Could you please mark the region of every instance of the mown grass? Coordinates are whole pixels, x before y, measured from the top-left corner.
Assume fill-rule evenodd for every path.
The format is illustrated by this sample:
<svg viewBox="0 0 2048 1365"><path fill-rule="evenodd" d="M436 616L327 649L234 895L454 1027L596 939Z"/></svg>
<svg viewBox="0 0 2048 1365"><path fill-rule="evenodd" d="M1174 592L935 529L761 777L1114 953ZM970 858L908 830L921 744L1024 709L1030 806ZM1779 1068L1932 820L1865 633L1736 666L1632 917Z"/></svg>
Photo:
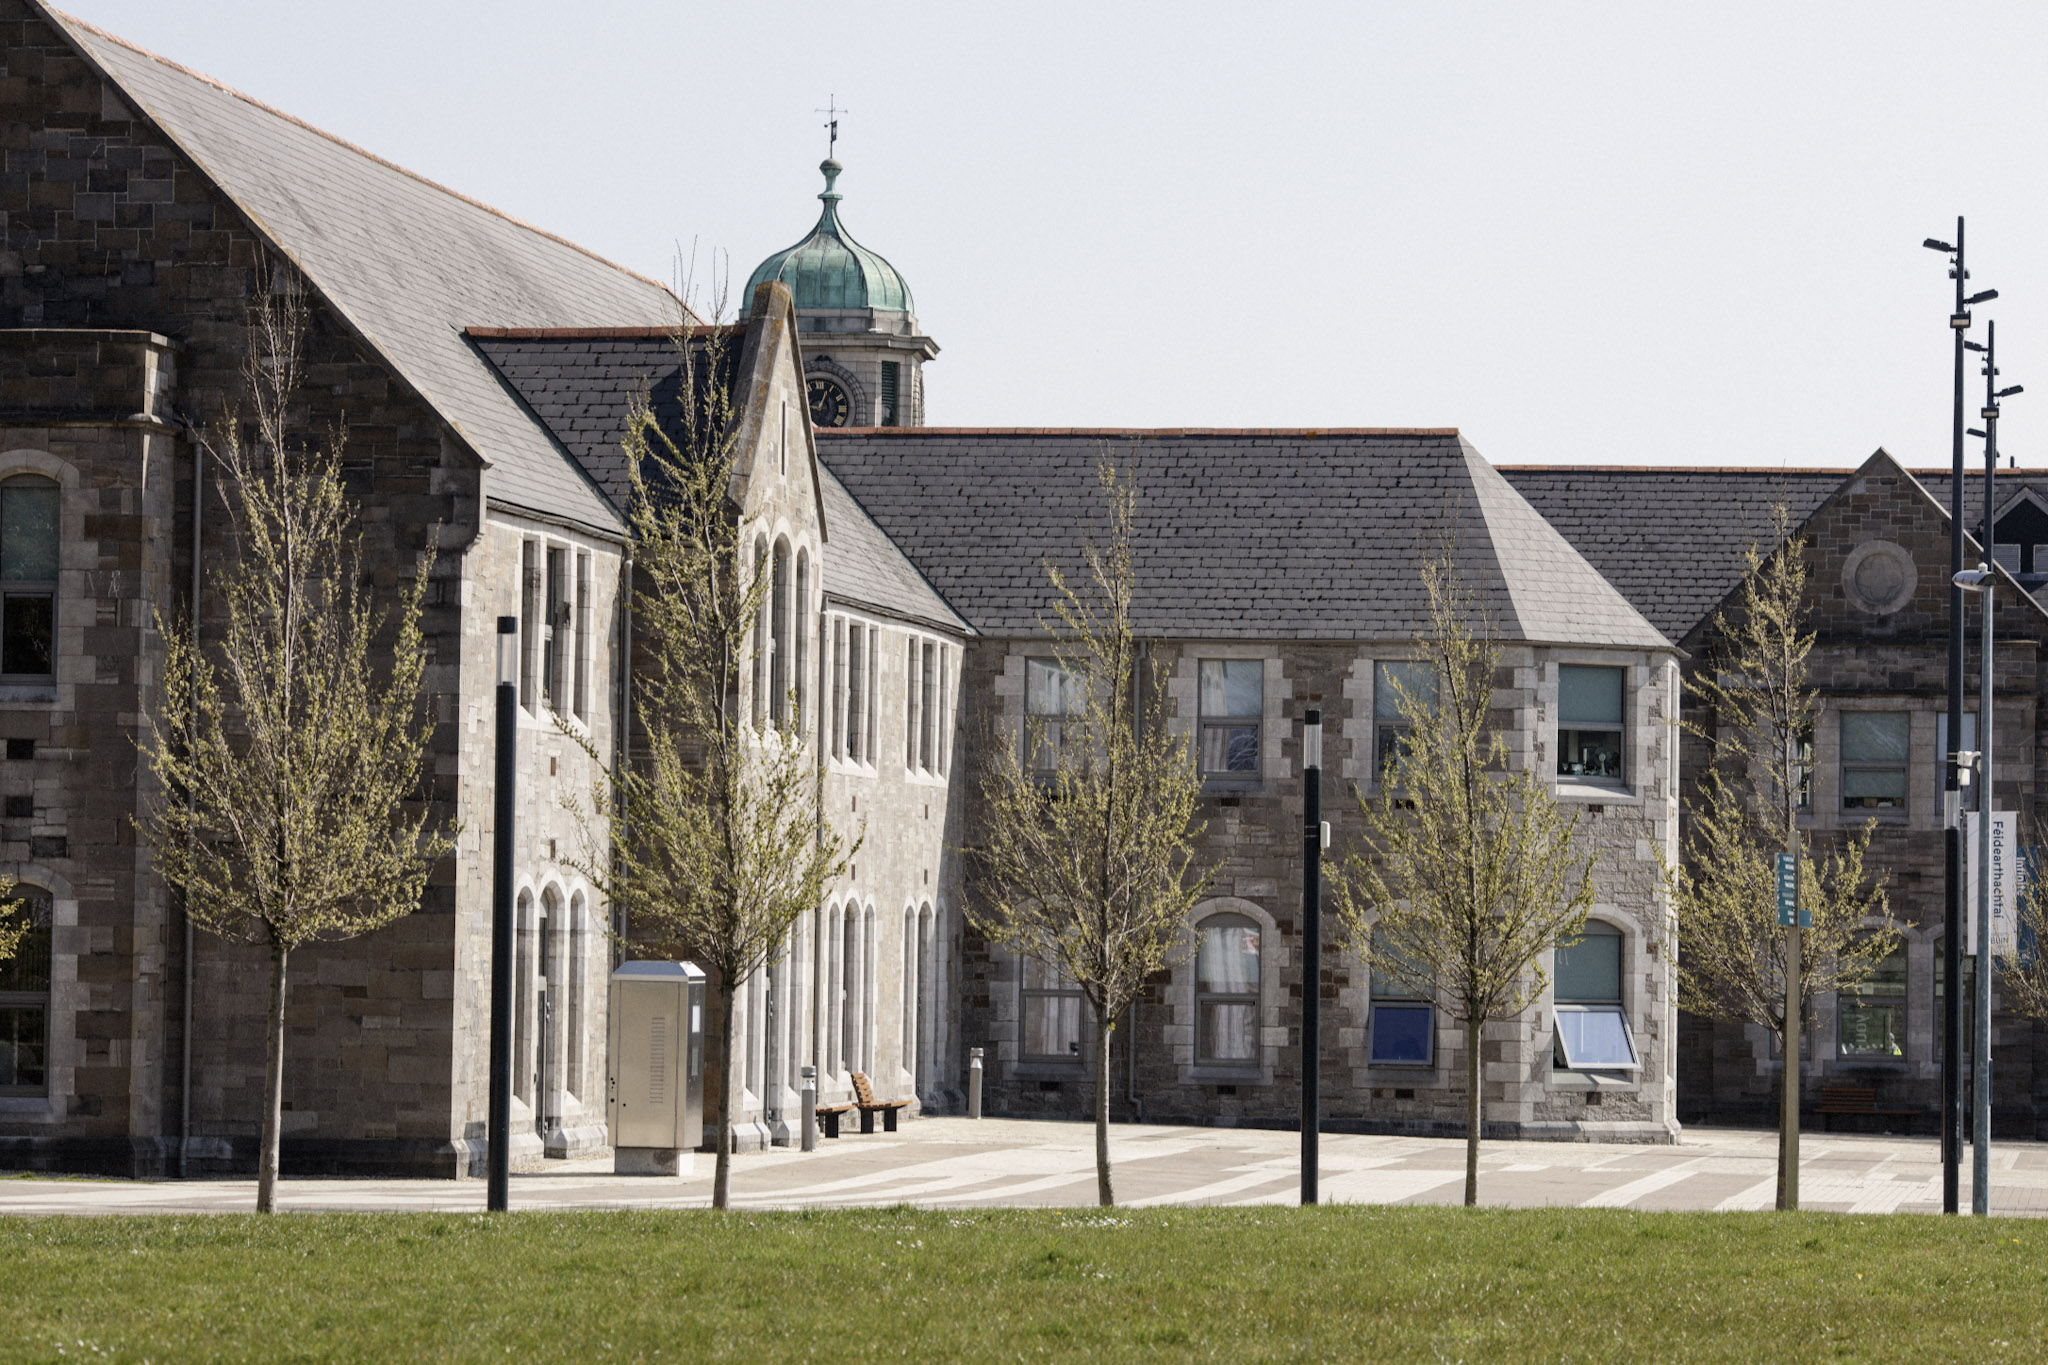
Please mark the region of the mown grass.
<svg viewBox="0 0 2048 1365"><path fill-rule="evenodd" d="M2015 1220L1384 1207L1116 1211L922 1211L903 1208L780 1214L637 1213L233 1216L0 1220L0 1359L474 1360L598 1358L1027 1358L1069 1356L1469 1360L2038 1360L2048 1339L2048 1223Z"/></svg>

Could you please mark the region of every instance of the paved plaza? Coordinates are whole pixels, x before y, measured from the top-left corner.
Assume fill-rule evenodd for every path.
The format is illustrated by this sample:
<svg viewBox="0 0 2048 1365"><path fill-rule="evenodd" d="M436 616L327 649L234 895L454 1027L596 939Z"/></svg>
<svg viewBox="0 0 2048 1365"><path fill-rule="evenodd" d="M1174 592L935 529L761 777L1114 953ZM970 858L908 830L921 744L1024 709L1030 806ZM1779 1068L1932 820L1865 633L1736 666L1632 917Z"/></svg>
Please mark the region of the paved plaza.
<svg viewBox="0 0 2048 1365"><path fill-rule="evenodd" d="M746 1209L850 1207L906 1203L925 1207L1072 1206L1094 1204L1093 1133L1088 1125L1069 1122L936 1118L906 1121L898 1133L823 1139L813 1155L790 1149L744 1154L734 1159L733 1206ZM1481 1201L1494 1206L1573 1206L1673 1210L1766 1210L1773 1200L1775 1134L1760 1131L1688 1130L1678 1144L1663 1146L1490 1141L1482 1149ZM1115 1125L1111 1143L1119 1201L1127 1206L1288 1204L1298 1198L1298 1135L1293 1132L1161 1125ZM1930 1139L1807 1134L1802 1141L1802 1207L1841 1213L1939 1212L1939 1146ZM1455 1140L1325 1134L1322 1140L1321 1197L1329 1203L1454 1203L1462 1198L1463 1143ZM184 1213L246 1211L254 1206L253 1180L115 1181L22 1178L0 1181L0 1214ZM709 1203L711 1157L699 1153L690 1176L666 1179L617 1177L607 1159L557 1163L512 1179L515 1209L700 1208ZM473 1211L485 1206L482 1181L291 1179L281 1182L279 1206L288 1211ZM1993 1147L1992 1208L1998 1214L2048 1215L2048 1145L2010 1141ZM1963 1198L1968 1207L1969 1164L1965 1158Z"/></svg>

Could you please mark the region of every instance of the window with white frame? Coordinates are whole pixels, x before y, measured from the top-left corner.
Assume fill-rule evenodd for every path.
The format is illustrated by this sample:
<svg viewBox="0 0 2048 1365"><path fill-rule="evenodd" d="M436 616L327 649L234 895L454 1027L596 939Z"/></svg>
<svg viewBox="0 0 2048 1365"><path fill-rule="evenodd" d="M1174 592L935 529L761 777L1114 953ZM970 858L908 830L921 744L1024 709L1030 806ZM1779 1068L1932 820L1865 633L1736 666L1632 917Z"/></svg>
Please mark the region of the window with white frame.
<svg viewBox="0 0 2048 1365"><path fill-rule="evenodd" d="M1020 1055L1025 1060L1079 1061L1081 1057L1081 1015L1083 996L1076 983L1059 970L1027 957L1020 959L1020 1010L1022 1021Z"/></svg>
<svg viewBox="0 0 2048 1365"><path fill-rule="evenodd" d="M873 749L868 742L868 699L872 694L868 661L871 633L865 624L851 621L848 625L847 710L846 756L849 762L860 763L867 761Z"/></svg>
<svg viewBox="0 0 2048 1365"><path fill-rule="evenodd" d="M551 711L564 712L568 705L567 668L571 628L568 574L569 552L559 546L545 549L544 610L541 625L541 684L544 702Z"/></svg>
<svg viewBox="0 0 2048 1365"><path fill-rule="evenodd" d="M1907 804L1910 716L1905 712L1844 711L1840 715L1840 763L1842 807L1851 810L1904 810Z"/></svg>
<svg viewBox="0 0 2048 1365"><path fill-rule="evenodd" d="M770 712L769 660L771 649L769 630L772 613L765 576L770 572L768 543L764 535L756 537L753 558L753 578L749 591L760 591L761 597L754 621L751 667L752 701L751 718L756 727L765 728Z"/></svg>
<svg viewBox="0 0 2048 1365"><path fill-rule="evenodd" d="M1436 678L1433 665L1426 661L1375 661L1373 696L1374 720L1374 774L1383 782L1391 769L1397 767L1410 742L1411 716L1417 707L1432 712L1436 703Z"/></svg>
<svg viewBox="0 0 2048 1365"><path fill-rule="evenodd" d="M24 904L26 928L11 957L0 961L0 1096L40 1096L48 1094L48 1056L51 1004L52 952L52 900L46 891L19 885L12 894Z"/></svg>
<svg viewBox="0 0 2048 1365"><path fill-rule="evenodd" d="M1435 1019L1432 993L1422 983L1426 975L1412 954L1402 952L1386 933L1374 937L1375 959L1370 970L1369 1061L1376 1066L1431 1066L1434 1062Z"/></svg>
<svg viewBox="0 0 2048 1365"><path fill-rule="evenodd" d="M953 702L950 656L952 647L943 643L938 646L938 708L936 750L937 771L942 777L948 772L952 732Z"/></svg>
<svg viewBox="0 0 2048 1365"><path fill-rule="evenodd" d="M935 641L925 640L920 646L919 688L920 692L919 759L918 766L928 772L937 772L938 680L937 655L939 647Z"/></svg>
<svg viewBox="0 0 2048 1365"><path fill-rule="evenodd" d="M770 618L769 685L769 714L778 728L787 729L793 722L790 714L792 653L791 646L793 604L791 551L787 539L778 539L773 546L770 590L767 604Z"/></svg>
<svg viewBox="0 0 2048 1365"><path fill-rule="evenodd" d="M831 678L829 700L830 713L829 728L829 751L835 759L847 758L846 735L848 676L848 624L844 617L833 616L830 628Z"/></svg>
<svg viewBox="0 0 2048 1365"><path fill-rule="evenodd" d="M1847 1059L1903 1061L1906 1057L1907 990L1908 980L1906 947L1901 940L1862 982L1842 988L1837 999L1838 1054Z"/></svg>
<svg viewBox="0 0 2048 1365"><path fill-rule="evenodd" d="M528 538L521 545L521 589L519 635L519 696L521 705L530 712L537 712L540 691L536 645L544 608L540 542Z"/></svg>
<svg viewBox="0 0 2048 1365"><path fill-rule="evenodd" d="M1640 1064L1623 1004L1623 935L1615 926L1589 919L1576 938L1559 943L1555 949L1553 979L1556 1023L1554 1064L1563 1070L1638 1070Z"/></svg>
<svg viewBox="0 0 2048 1365"><path fill-rule="evenodd" d="M1260 771L1260 739L1264 708L1262 659L1204 659L1199 661L1198 707L1200 730L1199 751L1203 776L1216 779L1246 781L1258 779Z"/></svg>
<svg viewBox="0 0 2048 1365"><path fill-rule="evenodd" d="M1625 667L1566 665L1559 666L1559 721L1558 776L1618 784L1624 780L1624 719Z"/></svg>
<svg viewBox="0 0 2048 1365"><path fill-rule="evenodd" d="M792 681L792 712L789 718L789 728L801 736L804 732L809 698L807 689L809 668L808 629L812 616L810 610L810 566L807 548L798 548L795 558L794 591L790 624L793 656Z"/></svg>
<svg viewBox="0 0 2048 1365"><path fill-rule="evenodd" d="M1210 915L1199 923L1195 979L1196 1061L1204 1065L1249 1066L1258 1063L1258 1028L1261 982L1261 942L1259 925L1244 915L1229 912Z"/></svg>
<svg viewBox="0 0 2048 1365"><path fill-rule="evenodd" d="M61 493L58 483L36 475L21 475L0 483L0 675L17 680L47 680L54 672L55 617L59 556Z"/></svg>
<svg viewBox="0 0 2048 1365"><path fill-rule="evenodd" d="M906 641L905 732L905 766L913 770L919 767L919 742L921 710L921 658L919 640L913 636Z"/></svg>
<svg viewBox="0 0 2048 1365"><path fill-rule="evenodd" d="M1058 769L1070 722L1084 712L1084 698L1079 678L1055 658L1031 658L1026 661L1026 707L1024 744L1030 770L1048 776Z"/></svg>

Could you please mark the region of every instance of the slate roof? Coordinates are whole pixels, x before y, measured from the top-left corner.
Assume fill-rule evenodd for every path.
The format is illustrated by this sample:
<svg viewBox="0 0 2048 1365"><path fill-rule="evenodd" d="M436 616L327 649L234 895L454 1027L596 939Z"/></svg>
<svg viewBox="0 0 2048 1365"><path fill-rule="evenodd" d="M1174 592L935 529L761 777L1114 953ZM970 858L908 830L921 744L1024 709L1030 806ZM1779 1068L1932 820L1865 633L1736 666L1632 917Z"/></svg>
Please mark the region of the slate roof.
<svg viewBox="0 0 2048 1365"><path fill-rule="evenodd" d="M1673 640L1682 640L1740 583L1746 547L1769 539L1774 503L1785 502L1796 525L1810 516L1856 472L1855 468L1820 469L1558 466L1502 466L1499 473L1656 626ZM1939 505L1948 507L1951 472L1926 470L1910 471ZM1972 475L1965 486L1965 525L1973 531L1981 522L1981 477ZM2001 505L2024 484L2048 493L2048 484L2022 472L2009 477L2002 472L1997 496Z"/></svg>
<svg viewBox="0 0 2048 1365"><path fill-rule="evenodd" d="M1454 431L1007 430L869 429L819 432L820 458L967 621L985 634L1028 635L1052 615L1053 595L1042 566L1047 557L1079 575L1083 545L1108 530L1094 471L1105 452L1135 457L1140 483L1137 624L1144 633L1170 638L1408 639L1424 612L1417 564L1449 530L1459 563L1502 638L1657 649L1669 644Z"/></svg>
<svg viewBox="0 0 2048 1365"><path fill-rule="evenodd" d="M469 338L617 507L625 508L630 479L623 443L629 406L636 393L647 392L656 416L673 434L680 425L681 370L668 329L568 330L535 333L506 329L475 329ZM960 634L973 633L828 470L823 472L821 491L827 538L822 584L838 601ZM727 367L723 382L732 384L740 346L722 348Z"/></svg>
<svg viewBox="0 0 2048 1365"><path fill-rule="evenodd" d="M486 495L496 501L607 528L619 526L614 510L460 335L467 324L526 327L673 325L682 307L666 287L404 170L303 122L76 19L45 10L131 103L148 116L298 267L311 283L489 464Z"/></svg>

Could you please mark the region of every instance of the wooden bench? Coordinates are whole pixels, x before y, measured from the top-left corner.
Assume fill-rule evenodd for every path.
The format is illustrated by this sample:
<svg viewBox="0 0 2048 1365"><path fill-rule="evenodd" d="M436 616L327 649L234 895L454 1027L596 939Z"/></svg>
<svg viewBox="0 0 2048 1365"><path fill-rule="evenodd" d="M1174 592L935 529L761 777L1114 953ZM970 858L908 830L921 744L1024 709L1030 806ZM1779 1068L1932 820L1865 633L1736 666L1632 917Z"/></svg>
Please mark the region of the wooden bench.
<svg viewBox="0 0 2048 1365"><path fill-rule="evenodd" d="M1874 1086L1828 1085L1821 1088L1821 1103L1812 1111L1822 1118L1823 1131L1831 1131L1831 1119L1837 1115L1907 1119L1906 1126L1910 1133L1911 1119L1920 1111L1909 1108L1880 1108L1876 1102L1877 1094Z"/></svg>
<svg viewBox="0 0 2048 1365"><path fill-rule="evenodd" d="M855 1105L850 1102L826 1105L815 1105L814 1112L823 1127L825 1137L836 1140L840 1136L839 1127L841 1115L853 1111Z"/></svg>
<svg viewBox="0 0 2048 1365"><path fill-rule="evenodd" d="M897 1112L910 1104L909 1100L879 1101L875 1099L869 1079L864 1073L855 1071L852 1075L857 1107L861 1115L861 1133L872 1134L875 1113L883 1114L885 1132L897 1132Z"/></svg>

